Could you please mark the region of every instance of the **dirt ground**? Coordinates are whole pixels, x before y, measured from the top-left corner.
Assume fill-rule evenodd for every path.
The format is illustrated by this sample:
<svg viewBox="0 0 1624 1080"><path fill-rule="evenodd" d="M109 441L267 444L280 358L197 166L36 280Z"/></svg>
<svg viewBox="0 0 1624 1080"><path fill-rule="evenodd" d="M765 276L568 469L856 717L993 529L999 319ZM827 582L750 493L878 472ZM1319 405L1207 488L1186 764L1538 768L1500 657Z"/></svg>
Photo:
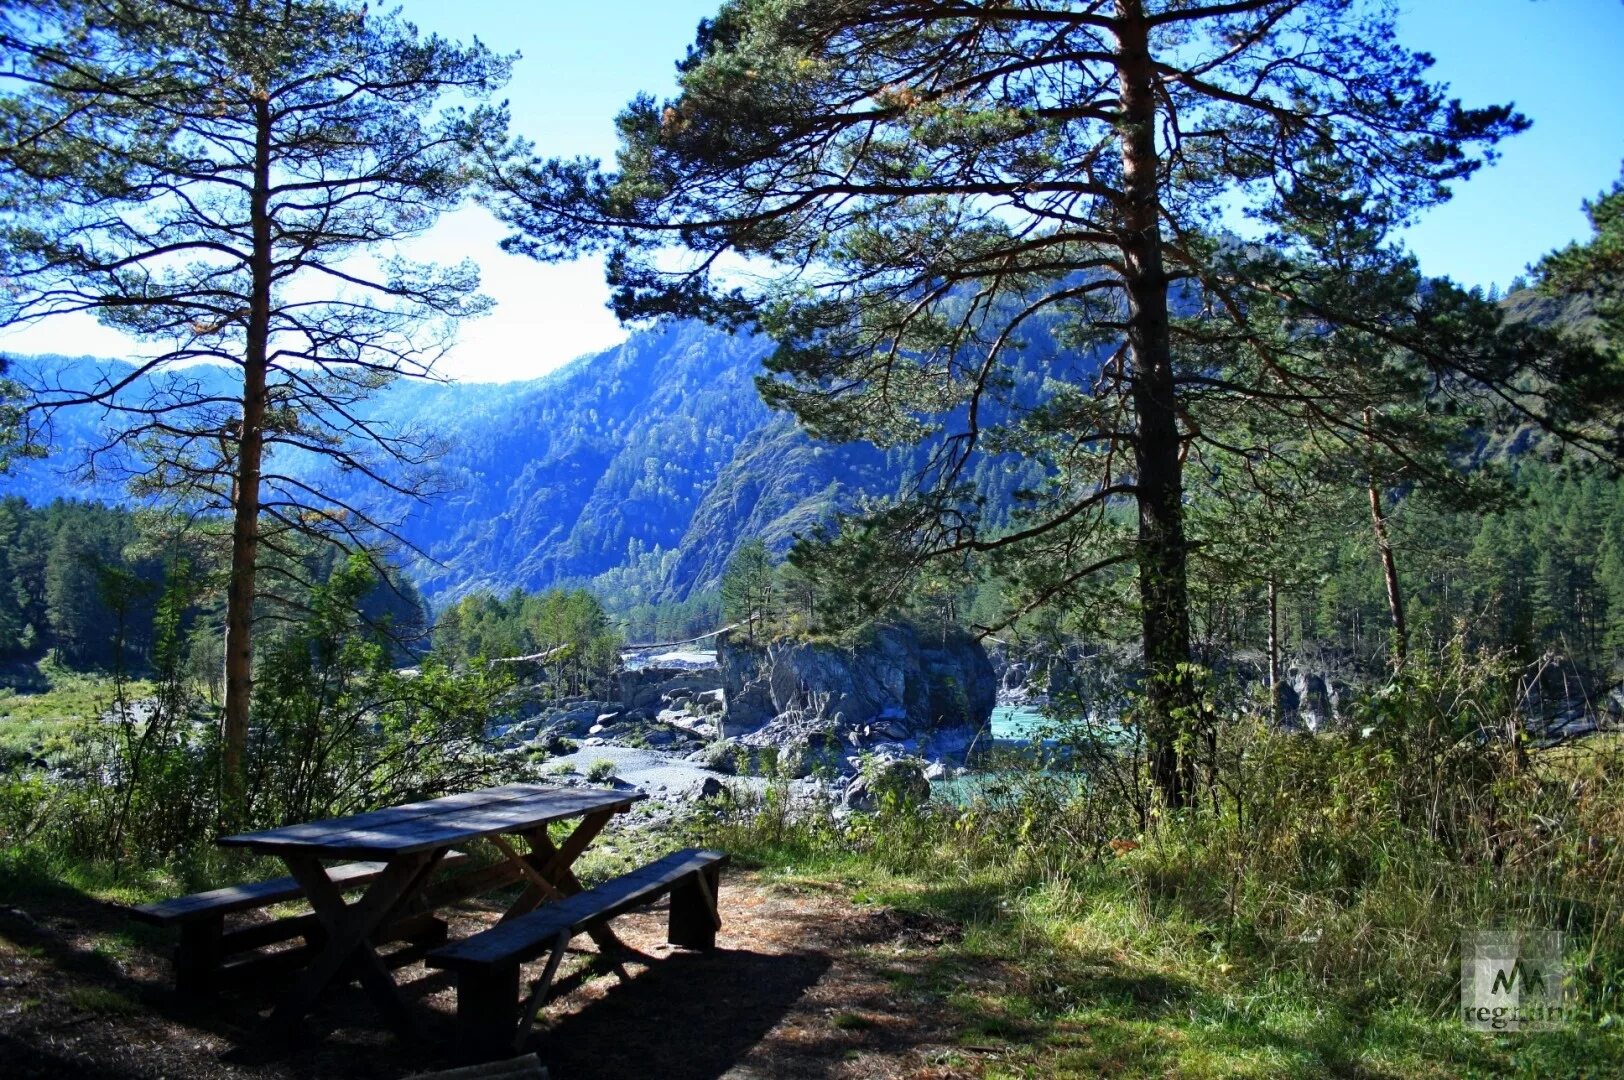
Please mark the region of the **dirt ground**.
<svg viewBox="0 0 1624 1080"><path fill-rule="evenodd" d="M747 873L729 872L722 887L723 928L714 952L676 951L664 943L665 915L661 910L624 916L613 924L623 941L649 958L628 964L629 982L608 973L587 937L578 938L559 988L528 1042L557 1080L634 1077L692 1080L797 1077L950 1079L974 1074L974 1052L957 1045L954 1012L913 976L955 928L888 910L860 907L836 896L770 887ZM396 974L420 1027L415 1038L397 1036L356 985L333 989L294 1040L269 1041L259 1022L275 999L276 984L198 1004L174 994L162 934L134 933L119 909L73 894L50 899L49 910L0 909L0 1077L168 1078L215 1077L398 1077L459 1064L452 1051L454 992L449 975L428 969L410 952L395 956ZM495 910L468 908L453 913L453 933L465 934L495 919Z"/></svg>

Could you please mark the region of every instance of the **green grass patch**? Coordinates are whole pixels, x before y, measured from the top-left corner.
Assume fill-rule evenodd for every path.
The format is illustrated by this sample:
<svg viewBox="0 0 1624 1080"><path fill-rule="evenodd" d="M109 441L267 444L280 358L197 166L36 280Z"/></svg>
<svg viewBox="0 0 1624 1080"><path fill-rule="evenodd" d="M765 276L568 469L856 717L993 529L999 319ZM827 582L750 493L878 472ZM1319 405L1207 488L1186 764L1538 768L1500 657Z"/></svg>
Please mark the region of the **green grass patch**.
<svg viewBox="0 0 1624 1080"><path fill-rule="evenodd" d="M835 893L857 904L901 913L903 924L957 929L876 949L871 961L897 994L945 1003L956 1014L958 1051L985 1077L1386 1078L1624 1076L1624 1023L1609 1013L1606 966L1619 948L1607 847L1589 863L1543 865L1533 881L1448 853L1414 834L1369 835L1367 822L1302 805L1293 819L1245 827L1224 817L1159 829L1092 857L1078 851L1068 831L1041 832L1044 817L1069 826L1068 810L1018 804L837 820L825 814L789 815L771 798L717 813L691 840L722 848L770 882L794 890ZM1492 1036L1466 1030L1457 1019L1460 931L1541 918L1596 935L1589 1011L1565 1031ZM863 1018L856 1013L834 1015L833 1026L851 1031ZM1584 810L1595 821L1611 820L1602 801Z"/></svg>
<svg viewBox="0 0 1624 1080"><path fill-rule="evenodd" d="M226 885L282 876L287 871L278 860L221 848L201 847L194 855L158 866L138 866L81 860L35 847L0 849L0 905L21 907L27 910L48 909L53 900L92 900L123 905L135 905ZM129 943L150 941L147 927L132 923L127 931Z"/></svg>
<svg viewBox="0 0 1624 1080"><path fill-rule="evenodd" d="M34 665L9 669L0 680L0 756L37 756L49 759L66 748L74 728L102 717L111 708L115 696L114 679L106 673L73 671L47 660ZM125 693L132 701L153 695L152 683L136 679L126 684Z"/></svg>
<svg viewBox="0 0 1624 1080"><path fill-rule="evenodd" d="M139 1011L139 1004L110 989L94 986L73 986L66 991L64 998L68 1005L78 1011L95 1015L112 1016L131 1015Z"/></svg>

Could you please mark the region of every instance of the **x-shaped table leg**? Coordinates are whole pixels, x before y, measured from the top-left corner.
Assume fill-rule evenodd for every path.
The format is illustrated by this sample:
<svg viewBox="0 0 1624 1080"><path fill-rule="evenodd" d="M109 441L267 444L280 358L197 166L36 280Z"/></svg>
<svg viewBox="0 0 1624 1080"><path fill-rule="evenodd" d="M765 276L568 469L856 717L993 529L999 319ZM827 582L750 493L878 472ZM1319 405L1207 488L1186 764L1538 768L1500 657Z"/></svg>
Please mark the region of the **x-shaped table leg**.
<svg viewBox="0 0 1624 1080"><path fill-rule="evenodd" d="M354 959L363 986L397 1028L408 1035L415 1029L394 981L368 939L424 883L442 853L423 853L394 858L358 901L348 905L317 859L304 856L283 855L292 875L298 881L327 935L324 947L273 1011L269 1023L282 1027L291 1026L309 1011L324 988Z"/></svg>
<svg viewBox="0 0 1624 1080"><path fill-rule="evenodd" d="M569 896L583 891L583 886L570 867L613 817L613 810L586 815L560 846L553 843L544 826L523 833L531 849L525 860L562 895ZM619 963L618 954L629 951L607 925L592 928L588 933L624 978L624 972ZM528 884L502 918L502 922L535 909L546 897L542 889L534 884Z"/></svg>

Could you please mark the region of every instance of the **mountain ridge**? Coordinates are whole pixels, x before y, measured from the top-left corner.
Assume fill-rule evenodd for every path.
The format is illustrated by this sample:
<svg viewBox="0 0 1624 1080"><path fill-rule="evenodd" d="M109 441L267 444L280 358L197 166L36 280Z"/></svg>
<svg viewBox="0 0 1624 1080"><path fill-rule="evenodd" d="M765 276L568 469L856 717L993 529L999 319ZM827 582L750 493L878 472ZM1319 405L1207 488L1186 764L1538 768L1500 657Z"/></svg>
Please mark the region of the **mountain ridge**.
<svg viewBox="0 0 1624 1080"><path fill-rule="evenodd" d="M426 556L409 560L412 576L438 605L471 591L588 583L612 571L636 568L634 587L644 601L681 600L713 586L734 547L757 534L781 551L796 534L857 498L850 477L861 473L870 488L884 475L884 456L867 446L838 447L815 443L762 403L753 383L772 344L747 335L731 335L694 323L666 323L635 332L618 346L579 358L539 377L507 383L451 383L403 379L381 392L370 411L398 428L427 427L449 447L424 476L443 495L420 503L315 462L304 472L344 501L359 500ZM23 461L0 481L0 492L40 503L59 497L128 502L121 485L109 479L89 484L70 474L104 431L100 410L81 406L58 415L47 461ZM83 383L124 363L84 357L14 356L18 373ZM188 368L188 378L229 384L231 370Z"/></svg>

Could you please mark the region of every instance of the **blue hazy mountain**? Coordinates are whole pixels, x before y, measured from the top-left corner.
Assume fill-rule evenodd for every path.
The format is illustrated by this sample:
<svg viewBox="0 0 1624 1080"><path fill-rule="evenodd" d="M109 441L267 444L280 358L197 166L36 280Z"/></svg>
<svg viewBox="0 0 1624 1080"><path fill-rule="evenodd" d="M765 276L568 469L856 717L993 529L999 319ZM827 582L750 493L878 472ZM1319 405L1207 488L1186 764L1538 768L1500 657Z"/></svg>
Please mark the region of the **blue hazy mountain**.
<svg viewBox="0 0 1624 1080"><path fill-rule="evenodd" d="M444 494L419 503L313 463L298 467L321 486L393 523L426 557L415 561L412 572L426 594L439 600L474 589L540 588L559 583L592 581L612 572L617 590L649 601L679 599L714 585L735 546L757 535L779 550L819 521L869 495L894 493L917 466L918 451L882 452L865 444L816 444L762 404L753 385L771 343L687 322L639 331L618 347L581 358L540 379L502 384L446 384L402 379L379 395L368 411L397 425L432 429L448 448L434 466L434 484ZM59 413L50 460L20 463L12 475L0 477L0 494L18 494L37 504L59 496L123 502L122 474L115 467L90 480L73 471L118 421L92 406ZM49 372L63 385L79 386L129 370L117 361L19 356L18 371ZM187 368L184 377L228 393L233 375L229 369ZM1009 488L1032 479L1010 473Z"/></svg>

